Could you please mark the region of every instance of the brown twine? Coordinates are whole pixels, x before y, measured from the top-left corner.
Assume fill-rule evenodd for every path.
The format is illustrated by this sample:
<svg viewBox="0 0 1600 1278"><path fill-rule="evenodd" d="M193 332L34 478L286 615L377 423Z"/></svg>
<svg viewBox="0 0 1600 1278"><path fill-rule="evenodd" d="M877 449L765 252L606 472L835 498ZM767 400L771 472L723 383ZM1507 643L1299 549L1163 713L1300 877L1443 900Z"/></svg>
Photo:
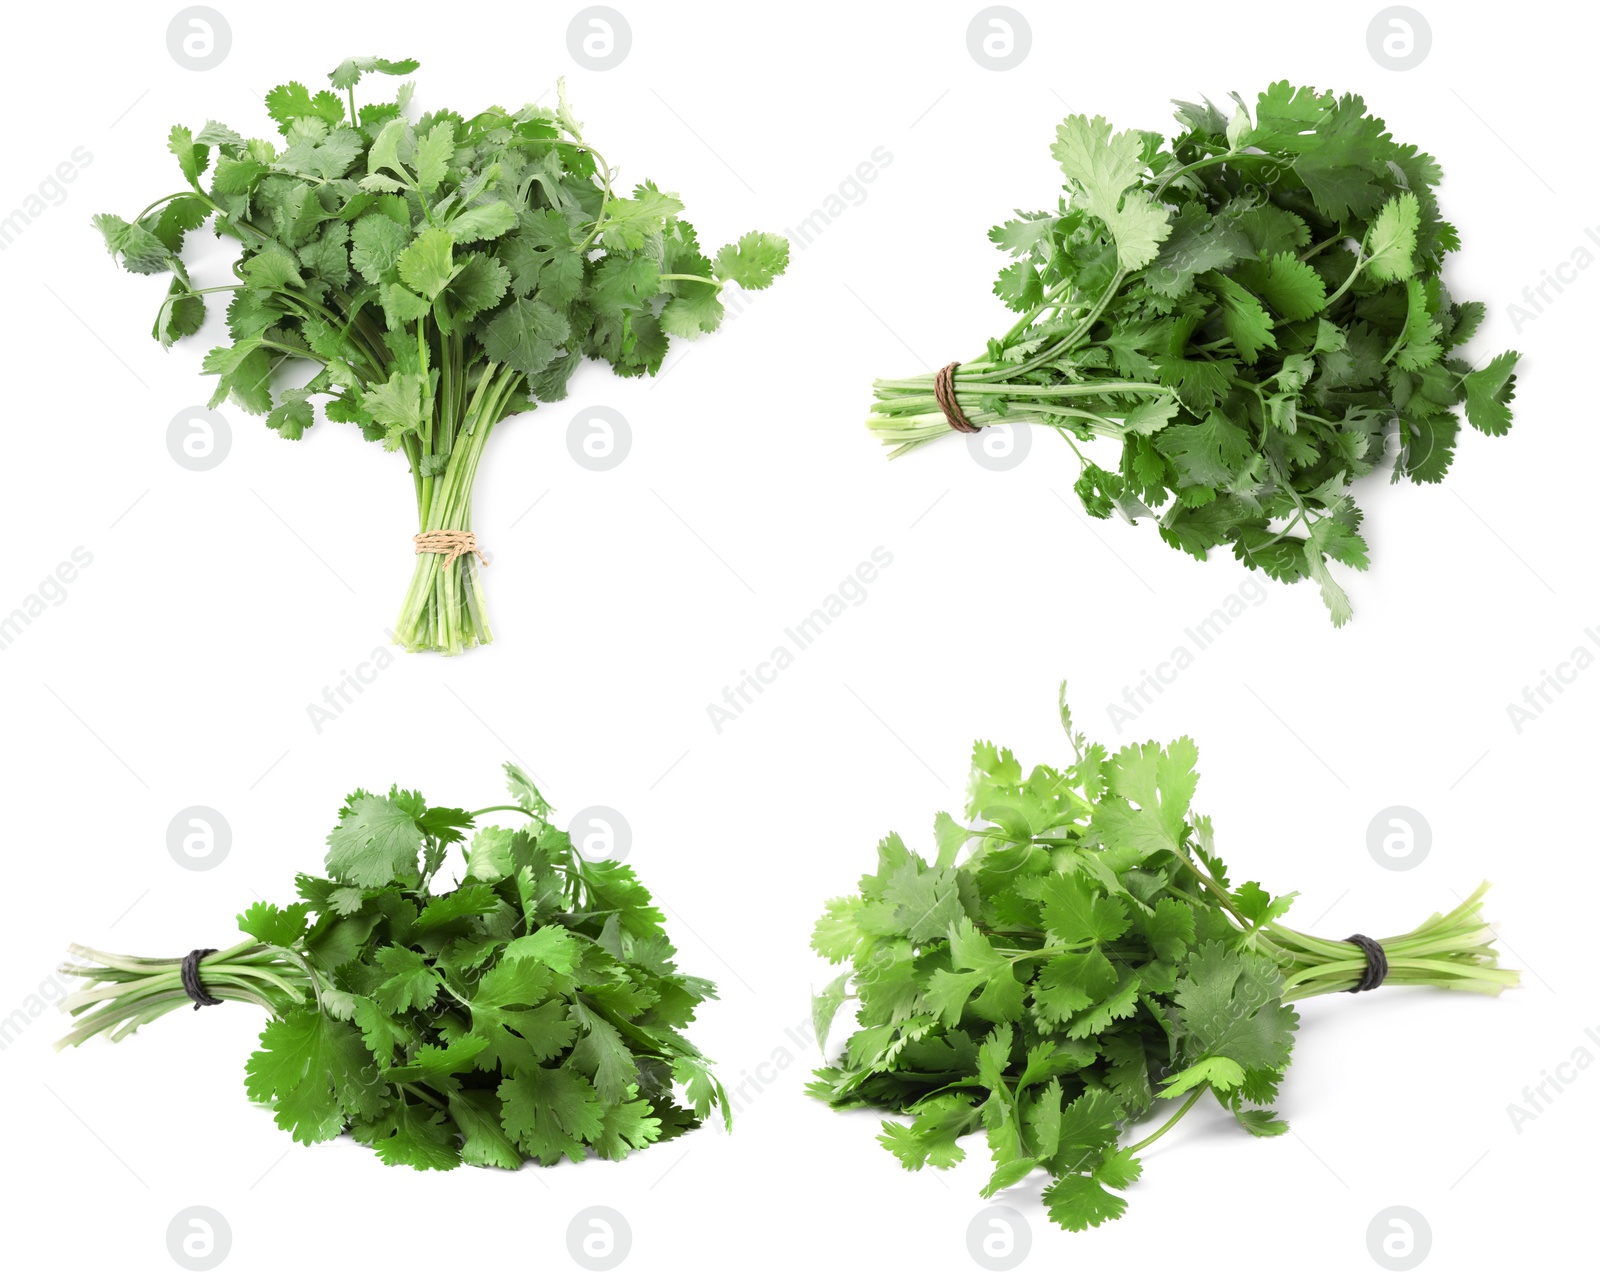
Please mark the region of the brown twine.
<svg viewBox="0 0 1600 1278"><path fill-rule="evenodd" d="M463 554L475 554L484 565L488 565L488 559L478 546L473 531L441 529L417 534L413 538L417 554L432 553L446 555L444 567L448 569Z"/></svg>
<svg viewBox="0 0 1600 1278"><path fill-rule="evenodd" d="M952 429L961 433L977 433L980 428L971 423L962 411L958 402L953 382L955 372L959 365L959 360L942 367L936 375L934 385L935 395L939 406Z"/></svg>

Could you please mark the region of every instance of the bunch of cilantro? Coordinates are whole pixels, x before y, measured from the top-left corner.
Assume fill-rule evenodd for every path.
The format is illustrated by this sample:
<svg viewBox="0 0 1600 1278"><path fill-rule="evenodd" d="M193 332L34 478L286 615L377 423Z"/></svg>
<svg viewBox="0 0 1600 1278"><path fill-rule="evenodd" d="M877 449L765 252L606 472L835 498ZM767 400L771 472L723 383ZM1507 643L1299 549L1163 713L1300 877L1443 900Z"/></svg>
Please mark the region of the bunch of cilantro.
<svg viewBox="0 0 1600 1278"><path fill-rule="evenodd" d="M211 1000L254 1002L272 1015L245 1070L249 1097L272 1106L279 1127L308 1146L348 1132L388 1163L440 1170L467 1164L508 1168L595 1155L614 1160L697 1127L715 1106L730 1117L726 1093L683 1030L714 985L677 971L660 912L628 866L581 857L529 778L507 764L514 804L473 812L427 805L415 791L351 794L329 839L325 877L298 876L299 902L285 908L258 902L237 919L248 940L197 959L200 989ZM114 1040L189 1002L179 960L136 958L74 946L64 973L87 978L85 987L60 1002L77 1019L58 1049L103 1034ZM464 877L445 891L430 886L454 846L464 853ZM528 818L521 828L482 827L465 843L478 817L501 810Z"/></svg>
<svg viewBox="0 0 1600 1278"><path fill-rule="evenodd" d="M646 181L627 195L613 188L615 172L584 138L561 89L558 107L490 108L468 118L443 108L408 119L412 85L403 83L394 101L356 106L356 88L366 74L409 75L417 61L348 59L331 73L332 92L287 82L265 95L277 139L245 138L222 124L173 128L168 141L185 185L128 220L109 214L94 219L114 257L133 273L172 275L152 333L165 347L202 329L209 296L226 297L230 344L210 350L202 367L219 378L211 406L229 398L288 439L300 439L317 416L357 425L365 437L404 454L412 476L420 534L470 533L473 483L491 428L504 418L565 397L570 376L585 357L607 361L620 376L655 375L673 337L693 338L719 327L724 288L765 289L788 265L787 241L755 231L707 257L677 197ZM457 652L491 638L474 549L435 537L424 542L393 636L408 649ZM238 242L233 282L200 287L182 257L186 238L209 221L214 235Z"/></svg>
<svg viewBox="0 0 1600 1278"><path fill-rule="evenodd" d="M1191 814L1198 752L1190 739L1129 746L1113 755L1074 732L1063 698L1061 716L1077 757L1068 767L1024 770L1009 751L977 743L965 822L940 812L934 824L938 855L930 864L892 834L879 845L876 870L861 879L857 895L831 901L813 933L814 949L848 969L813 999L817 1038L824 1048L837 1010L852 1000L858 1022L838 1063L818 1070L810 1091L836 1107L872 1106L906 1114L910 1122L885 1121L879 1142L908 1168L950 1167L964 1157L961 1138L982 1131L995 1164L985 1197L1040 1172L1050 1219L1076 1231L1122 1216L1126 1188L1141 1175L1141 1153L1208 1095L1254 1136L1280 1135L1288 1126L1269 1109L1290 1060L1298 1020L1293 1001L1357 987L1367 973L1367 955L1357 944L1308 936L1280 923L1294 895L1272 897L1254 880L1235 887L1214 849L1210 819ZM1519 978L1498 966L1491 931L1478 914L1486 883L1458 906L1404 935L1380 939L1389 963L1387 982L1498 994ZM1162 1101L1181 1101L1153 1133L1135 1138L1131 1128Z"/></svg>
<svg viewBox="0 0 1600 1278"><path fill-rule="evenodd" d="M1056 209L1023 214L990 231L990 238L1015 260L1001 272L994 292L1022 317L979 358L959 365L951 389L968 426L1031 422L1056 428L1081 465L1076 491L1090 516L1154 519L1166 543L1201 560L1217 545L1281 582L1315 579L1335 626L1349 620L1351 607L1328 562L1366 569L1369 554L1349 485L1394 453L1393 479L1437 484L1452 462L1460 425L1457 406L1477 430L1496 437L1510 429L1516 351L1473 365L1459 353L1485 317L1481 303L1453 301L1440 275L1445 255L1460 244L1434 197L1442 172L1433 157L1395 141L1359 98L1293 87L1285 80L1261 93L1253 116L1238 95L1231 119L1211 104L1177 103L1180 132L1169 142L1154 132L1117 132L1101 117L1070 116L1058 126L1052 151L1067 181ZM870 428L898 454L951 430L931 375L878 381ZM1121 452L1102 466L1078 448L1101 438L1115 440Z"/></svg>

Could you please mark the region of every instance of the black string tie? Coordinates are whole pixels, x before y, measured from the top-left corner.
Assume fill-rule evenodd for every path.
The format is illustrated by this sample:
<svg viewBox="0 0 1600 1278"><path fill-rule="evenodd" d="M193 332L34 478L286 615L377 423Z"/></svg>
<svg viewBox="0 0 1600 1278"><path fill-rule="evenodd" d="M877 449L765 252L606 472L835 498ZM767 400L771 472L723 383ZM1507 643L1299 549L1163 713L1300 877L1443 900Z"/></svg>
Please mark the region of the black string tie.
<svg viewBox="0 0 1600 1278"><path fill-rule="evenodd" d="M201 983L198 970L199 961L202 957L218 952L213 948L197 948L189 952L181 962L180 976L183 988L187 995L194 1000L194 1011L204 1006L221 1005L222 1001L209 994Z"/></svg>
<svg viewBox="0 0 1600 1278"><path fill-rule="evenodd" d="M1346 942L1356 944L1365 954L1367 962L1366 969L1361 979L1349 992L1366 992L1378 989L1382 985L1388 974L1388 960L1383 948L1377 941L1360 934L1354 934L1346 938Z"/></svg>

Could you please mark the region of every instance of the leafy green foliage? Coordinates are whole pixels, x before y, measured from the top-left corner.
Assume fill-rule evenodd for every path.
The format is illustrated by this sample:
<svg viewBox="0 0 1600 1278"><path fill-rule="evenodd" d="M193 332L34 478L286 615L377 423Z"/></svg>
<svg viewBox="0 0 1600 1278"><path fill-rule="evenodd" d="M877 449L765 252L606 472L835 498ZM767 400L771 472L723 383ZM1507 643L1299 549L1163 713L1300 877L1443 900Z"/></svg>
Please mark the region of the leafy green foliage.
<svg viewBox="0 0 1600 1278"><path fill-rule="evenodd" d="M1066 182L1055 210L1023 212L989 233L1008 258L993 291L1020 316L1011 330L956 373L956 397L973 425L1027 422L1053 427L1073 444L1081 467L1075 489L1090 516L1153 520L1168 545L1202 560L1219 545L1279 581L1315 580L1336 626L1352 615L1329 564L1365 569L1369 554L1349 485L1393 455L1393 478L1437 484L1452 460L1462 413L1483 434L1502 435L1510 428L1516 352L1501 354L1477 369L1460 352L1483 314L1481 305L1453 301L1442 280L1443 258L1459 244L1434 195L1442 174L1434 158L1394 140L1361 100L1278 83L1227 116L1211 105L1178 104L1178 133L1169 141L1076 114L1060 124L1052 151ZM897 454L950 431L928 376L879 383L871 427ZM1096 465L1077 445L1117 440L1121 457Z"/></svg>
<svg viewBox="0 0 1600 1278"><path fill-rule="evenodd" d="M157 202L133 223L106 213L93 219L113 257L132 273L171 275L152 333L165 347L202 330L209 298L228 295L229 344L211 350L202 367L218 378L211 404L230 398L286 439L300 439L320 417L357 426L365 437L404 455L414 478L420 531L465 530L478 458L496 421L566 396L570 376L586 357L607 362L620 376L656 375L674 338L693 339L720 326L725 288L766 289L788 266L787 241L756 231L706 257L677 197L646 181L627 194L583 135L561 89L556 107L491 108L467 117L442 109L411 119L409 82L389 101L357 107L356 90L366 75L410 75L415 60L346 59L328 77L334 89L313 93L296 81L275 87L265 97L278 137L250 139L211 121L198 134L176 125L167 142L186 188ZM421 555L395 634L406 648L456 651L491 638L474 556L468 553L444 567L436 554ZM206 224L241 250L229 283L206 289L192 281L183 254L185 236Z"/></svg>
<svg viewBox="0 0 1600 1278"><path fill-rule="evenodd" d="M1142 1174L1138 1154L1203 1096L1212 1096L1253 1136L1279 1135L1287 1126L1268 1109L1289 1063L1298 1019L1289 1001L1356 986L1366 972L1365 955L1354 944L1305 936L1278 923L1293 897L1270 897L1257 882L1230 889L1227 867L1214 851L1209 819L1192 814L1199 754L1190 739L1131 745L1113 754L1075 734L1063 700L1062 716L1077 758L1070 766L1024 768L1009 751L976 743L964 822L940 812L934 824L939 854L930 864L891 833L855 894L831 901L813 933L813 949L847 969L813 999L817 1037L826 1050L829 1027L844 1003L854 1002L856 1024L838 1061L817 1071L810 1091L836 1107L875 1106L906 1116L884 1123L879 1141L906 1168L951 1167L964 1156L961 1138L982 1131L996 1166L985 1196L1040 1172L1051 1220L1077 1231L1123 1215L1123 1191ZM1498 966L1477 908L1486 884L1460 907L1401 937L1387 939L1393 981L1495 993L1517 981ZM1128 1130L1158 1103L1179 1097L1184 1105L1153 1136L1130 1142Z"/></svg>
<svg viewBox="0 0 1600 1278"><path fill-rule="evenodd" d="M350 794L327 844L326 877L301 875L293 905L254 904L237 920L248 941L201 961L200 980L215 997L261 1003L274 1013L246 1067L249 1098L272 1107L278 1126L308 1146L347 1132L391 1163L437 1170L467 1164L508 1168L595 1155L613 1160L696 1127L716 1108L730 1119L726 1093L684 1031L701 1003L716 996L712 983L681 973L651 896L625 864L585 860L549 817L549 807L522 771L508 764L509 787L526 822L518 828L482 827L464 810L431 806L413 791ZM81 1006L111 1000L81 1019L70 1042L189 1005L174 961L132 959L98 970ZM452 888L431 886L454 849L462 854L464 874ZM116 996L117 982L137 982L131 994Z"/></svg>

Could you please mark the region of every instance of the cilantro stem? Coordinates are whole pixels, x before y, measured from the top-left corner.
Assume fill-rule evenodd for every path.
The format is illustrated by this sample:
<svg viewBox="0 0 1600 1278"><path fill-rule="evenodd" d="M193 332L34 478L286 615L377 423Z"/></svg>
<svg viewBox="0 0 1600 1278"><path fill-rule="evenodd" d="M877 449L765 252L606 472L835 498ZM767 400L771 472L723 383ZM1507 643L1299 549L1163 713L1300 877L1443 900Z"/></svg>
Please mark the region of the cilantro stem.
<svg viewBox="0 0 1600 1278"><path fill-rule="evenodd" d="M231 217L229 211L209 196L196 184L192 192L204 201L222 220L222 224L239 227L248 230L264 240L276 242L272 236L242 217Z"/></svg>
<svg viewBox="0 0 1600 1278"><path fill-rule="evenodd" d="M1386 365L1390 363L1407 341L1409 331L1403 327L1401 331L1383 357L1381 362Z"/></svg>
<svg viewBox="0 0 1600 1278"><path fill-rule="evenodd" d="M1087 470L1089 463L1066 427L1056 427L1059 437L1065 441L1075 454L1080 464L1080 470Z"/></svg>
<svg viewBox="0 0 1600 1278"><path fill-rule="evenodd" d="M1191 163L1176 170L1166 173L1159 182L1153 194L1158 199L1174 181L1191 173L1235 158L1243 153L1231 148L1224 151Z"/></svg>
<svg viewBox="0 0 1600 1278"><path fill-rule="evenodd" d="M1202 1083L1192 1091L1184 1102L1177 1110L1162 1126L1149 1136L1130 1146L1125 1146L1125 1153L1135 1154L1146 1148L1172 1129L1188 1112L1201 1097L1210 1090L1210 1083Z"/></svg>
<svg viewBox="0 0 1600 1278"><path fill-rule="evenodd" d="M311 963L300 953L292 948L281 946L268 946L268 950L280 954L303 970L309 982L315 1000L320 1010L323 1005L321 984Z"/></svg>
<svg viewBox="0 0 1600 1278"><path fill-rule="evenodd" d="M475 557L464 555L446 570L440 555L420 555L394 633L396 641L411 650L434 647L459 653L469 642L486 643L490 641ZM503 415L521 373L490 361L484 366L465 412L445 427L451 443L444 471L427 488L425 499L419 500L419 531L469 530L471 495L477 467L491 429Z"/></svg>
<svg viewBox="0 0 1600 1278"><path fill-rule="evenodd" d="M1318 255L1324 249L1334 244L1351 238L1341 230L1333 235L1308 249L1297 257L1299 262L1306 262Z"/></svg>
<svg viewBox="0 0 1600 1278"><path fill-rule="evenodd" d="M1356 256L1356 264L1354 268L1337 290L1326 298L1322 310L1328 310L1352 286L1369 260L1365 253L1365 242L1358 246Z"/></svg>
<svg viewBox="0 0 1600 1278"><path fill-rule="evenodd" d="M1283 491L1290 496L1300 515L1305 521L1308 537L1312 534L1316 523L1298 490L1294 486L1292 482L1282 471L1276 459L1267 454L1263 454L1267 459L1269 469L1278 480Z"/></svg>
<svg viewBox="0 0 1600 1278"><path fill-rule="evenodd" d="M1130 273L1124 268L1119 269L1100 297L1069 334L1056 343L1019 364L1010 371L1014 374L1033 371L1051 362L1058 355L1073 348L1088 334L1117 293Z"/></svg>
<svg viewBox="0 0 1600 1278"><path fill-rule="evenodd" d="M191 190L184 190L158 198L137 214L134 219L135 223L141 221L145 216L156 208L173 200L192 196L195 192Z"/></svg>
<svg viewBox="0 0 1600 1278"><path fill-rule="evenodd" d="M1059 294L1065 291L1070 291L1075 281L1069 277L1057 281L1046 290L1042 299L1038 305L1018 320L1001 340L1000 346L1008 346L1028 328L1044 311L1053 307L1059 309L1061 305Z"/></svg>
<svg viewBox="0 0 1600 1278"><path fill-rule="evenodd" d="M89 958L108 967L114 967L126 971L146 970L151 971L163 970L178 960L144 958L105 952L78 944L68 946L68 952L77 957ZM260 943L250 939L208 957L224 960L245 953ZM73 970L70 974L83 974Z"/></svg>
<svg viewBox="0 0 1600 1278"><path fill-rule="evenodd" d="M1035 397L1050 398L1060 396L1068 397L1126 394L1150 394L1171 395L1170 389L1155 383L1118 380L1094 381L1056 386L1038 386L1027 384L1008 385L1004 392L1007 397ZM994 385L980 379L973 379L974 385ZM958 374L954 380L958 389L964 379Z"/></svg>
<svg viewBox="0 0 1600 1278"><path fill-rule="evenodd" d="M1024 949L1011 956L1010 961L1014 964L1018 962L1063 956L1067 954L1080 952L1092 948L1092 944L1075 947L1060 946L1052 947L1042 947L1035 949Z"/></svg>
<svg viewBox="0 0 1600 1278"><path fill-rule="evenodd" d="M446 1103L420 1089L418 1085L408 1082L403 1082L398 1085L400 1090L409 1093L425 1103L441 1111L445 1111L449 1108Z"/></svg>
<svg viewBox="0 0 1600 1278"><path fill-rule="evenodd" d="M100 1033L116 1040L168 1012L191 1004L181 978L182 960L115 955L74 944L68 951L77 958L92 960L92 966L70 962L61 966L62 974L87 978L88 984L58 1001L62 1010L77 1014L70 1033L56 1044L57 1049L77 1045ZM309 990L320 1007L320 986L306 961L294 951L248 939L234 946L200 958L199 967L208 993L221 1000L250 1002L277 1016L288 1006L304 1005Z"/></svg>
<svg viewBox="0 0 1600 1278"><path fill-rule="evenodd" d="M265 349L277 350L289 356L306 359L326 366L326 361L312 351L269 340L263 339L259 341L259 346Z"/></svg>
<svg viewBox="0 0 1600 1278"><path fill-rule="evenodd" d="M450 998L464 1008L470 1008L470 1001L440 976L439 983L440 989L444 991Z"/></svg>
<svg viewBox="0 0 1600 1278"><path fill-rule="evenodd" d="M569 146L586 152L592 156L596 163L596 170L601 178L604 196L600 212L604 213L604 206L614 197L610 181L610 167L598 150L575 135L570 134L564 138L513 138L512 144L520 146L542 145Z"/></svg>

